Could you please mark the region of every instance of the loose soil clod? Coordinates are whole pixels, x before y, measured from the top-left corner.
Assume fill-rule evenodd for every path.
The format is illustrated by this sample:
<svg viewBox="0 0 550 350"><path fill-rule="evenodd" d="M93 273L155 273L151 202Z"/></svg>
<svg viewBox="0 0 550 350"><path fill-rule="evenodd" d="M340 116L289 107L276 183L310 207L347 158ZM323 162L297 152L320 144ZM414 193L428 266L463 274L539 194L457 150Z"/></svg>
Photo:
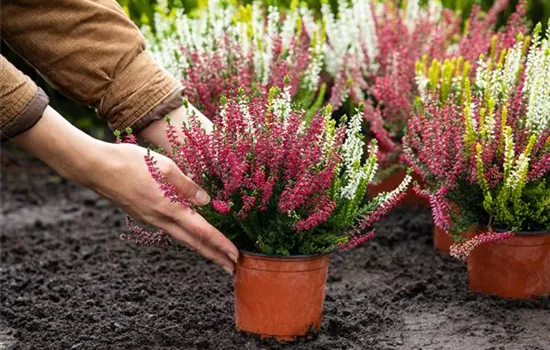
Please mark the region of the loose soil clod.
<svg viewBox="0 0 550 350"><path fill-rule="evenodd" d="M311 341L298 341L298 345L261 341L235 332L233 320L233 295L232 282L223 271L191 252L168 252L155 248L136 247L117 238L123 229L124 214L93 193L44 175L43 170L24 177L24 169L10 167L2 170L1 208L0 331L3 339L17 339L13 349L332 349L550 349L550 298L528 301L515 301L483 296L467 291L466 268L464 264L439 254L433 249L431 220L428 210L398 210L378 225L376 238L354 251L334 255L329 273L324 318L320 335Z"/></svg>

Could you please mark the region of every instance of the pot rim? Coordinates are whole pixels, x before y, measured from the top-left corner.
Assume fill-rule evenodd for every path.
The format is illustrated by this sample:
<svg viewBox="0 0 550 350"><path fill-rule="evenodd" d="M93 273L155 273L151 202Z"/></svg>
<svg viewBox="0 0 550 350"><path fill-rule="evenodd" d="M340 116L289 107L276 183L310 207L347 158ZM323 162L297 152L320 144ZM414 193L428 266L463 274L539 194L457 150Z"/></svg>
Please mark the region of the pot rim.
<svg viewBox="0 0 550 350"><path fill-rule="evenodd" d="M315 254L301 255L290 255L286 256L273 254L269 254L253 252L247 250L241 249L239 249L239 253L245 255L277 259L286 259L290 260L295 259L304 259L317 258L326 256L330 255L334 252L333 251L326 253Z"/></svg>
<svg viewBox="0 0 550 350"><path fill-rule="evenodd" d="M520 236L537 236L550 235L550 230L542 230L540 231L517 231L519 232L512 231L515 235ZM507 232L511 230L506 230L498 228L493 228L493 231L496 232Z"/></svg>

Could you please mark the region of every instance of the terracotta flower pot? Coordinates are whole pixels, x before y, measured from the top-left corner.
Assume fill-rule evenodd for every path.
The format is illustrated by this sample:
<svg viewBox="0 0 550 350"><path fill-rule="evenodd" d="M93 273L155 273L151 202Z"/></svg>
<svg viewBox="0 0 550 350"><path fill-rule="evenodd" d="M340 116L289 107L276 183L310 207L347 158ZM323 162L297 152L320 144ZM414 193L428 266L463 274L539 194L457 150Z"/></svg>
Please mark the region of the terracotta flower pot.
<svg viewBox="0 0 550 350"><path fill-rule="evenodd" d="M523 299L550 295L550 232L538 232L536 233L519 233L507 240L482 244L473 250L468 257L468 266L469 288L474 291L503 297Z"/></svg>
<svg viewBox="0 0 550 350"><path fill-rule="evenodd" d="M406 175L406 170L400 170L394 172L379 183L375 184L369 184L367 188L368 197L372 198L379 194L383 192L389 192L395 189L402 181ZM413 190L411 184L407 190L407 194L405 198L399 204L406 207L429 207L429 202L425 199L417 195ZM420 179L414 174L412 174L413 180L420 181Z"/></svg>
<svg viewBox="0 0 550 350"><path fill-rule="evenodd" d="M434 225L433 241L434 247L437 251L443 254L450 254L450 248L454 241L450 235L446 232L438 227Z"/></svg>
<svg viewBox="0 0 550 350"><path fill-rule="evenodd" d="M330 255L280 257L241 252L236 269L235 284L235 318L237 330L258 335L263 338L272 337L280 341L291 341L298 337L310 335L318 331L321 325L322 314Z"/></svg>

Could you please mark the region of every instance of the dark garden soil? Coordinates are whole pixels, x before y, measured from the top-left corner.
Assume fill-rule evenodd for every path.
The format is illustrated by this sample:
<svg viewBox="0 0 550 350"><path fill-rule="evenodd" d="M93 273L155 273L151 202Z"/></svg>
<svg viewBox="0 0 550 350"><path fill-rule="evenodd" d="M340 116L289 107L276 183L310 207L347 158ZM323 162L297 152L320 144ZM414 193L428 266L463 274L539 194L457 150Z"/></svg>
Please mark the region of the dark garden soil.
<svg viewBox="0 0 550 350"><path fill-rule="evenodd" d="M232 281L223 271L192 252L175 252L140 247L118 240L118 234L124 231L124 214L90 191L61 180L35 161L19 161L17 165L4 161L2 172L1 266L0 349L351 349L550 349L550 298L531 301L513 301L478 295L467 291L465 264L437 254L432 248L432 224L427 210L398 210L378 226L376 238L362 247L347 253L334 255L328 280L324 319L320 335L314 340L284 345L249 338L234 331Z"/></svg>

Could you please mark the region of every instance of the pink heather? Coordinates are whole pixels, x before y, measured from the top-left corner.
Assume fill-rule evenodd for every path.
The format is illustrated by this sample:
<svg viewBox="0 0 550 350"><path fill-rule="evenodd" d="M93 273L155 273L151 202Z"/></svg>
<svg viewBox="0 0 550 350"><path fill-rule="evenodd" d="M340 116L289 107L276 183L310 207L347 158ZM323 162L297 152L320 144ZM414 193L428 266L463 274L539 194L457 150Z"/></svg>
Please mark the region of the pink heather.
<svg viewBox="0 0 550 350"><path fill-rule="evenodd" d="M166 248L170 246L170 237L165 231L159 230L151 232L144 229L134 224L131 218L128 215L126 218L126 226L130 232L120 235L121 239L129 241L139 245L154 246L162 247Z"/></svg>
<svg viewBox="0 0 550 350"><path fill-rule="evenodd" d="M470 253L474 249L480 245L485 243L496 242L500 241L505 240L514 236L514 232L486 232L478 235L464 242L460 243L456 243L451 246L450 255L461 260L466 260Z"/></svg>
<svg viewBox="0 0 550 350"><path fill-rule="evenodd" d="M178 203L187 208L189 205L188 201L180 194L174 186L166 181L164 177L160 172L157 166L157 161L149 154L143 156L149 172L153 178L157 183L165 198L169 199L173 203Z"/></svg>
<svg viewBox="0 0 550 350"><path fill-rule="evenodd" d="M218 126L211 135L206 135L198 125L193 125L189 128L181 128L186 137L185 145L178 145L191 175L195 178L209 178L210 183L204 183L207 189L216 199L212 201L213 208L219 213L229 213L231 206L238 202L242 203L235 209L241 219L245 219L250 212L256 208L263 211L267 210L273 196L277 196L277 207L285 213L300 209L309 214L299 221L296 228L300 230L310 229L325 221L332 211L331 204L319 200L318 196L328 192L332 185L335 172L340 160L337 150L343 139L333 146L330 159L321 151L324 143L323 132L324 118L319 114L312 119L310 125L304 130L299 132L302 121L302 115L294 111L286 121L275 119L267 107L267 91L245 103L248 109L250 122L255 128L250 128L243 116L238 99L232 99L225 105L224 118L218 121ZM280 193L273 193L277 183ZM241 200L230 200L238 196Z"/></svg>
<svg viewBox="0 0 550 350"><path fill-rule="evenodd" d="M434 222L435 225L444 231L449 231L451 223L449 216L450 210L450 206L448 202L444 197L445 189L443 188L436 193L428 197L431 209Z"/></svg>
<svg viewBox="0 0 550 350"><path fill-rule="evenodd" d="M347 242L340 245L339 244L338 250L340 251L344 251L349 250L358 246L373 238L374 238L374 231L370 231L362 235L356 236L352 236Z"/></svg>
<svg viewBox="0 0 550 350"><path fill-rule="evenodd" d="M340 149L345 140L346 130L344 126L336 128L333 141L327 150L325 130L325 117L320 113L315 114L307 126L303 124L303 112L292 110L287 119L273 114L269 104L268 91L262 90L259 96L230 98L223 107L223 115L219 113L213 117L218 125L211 134L206 134L194 117L189 124L181 129L185 137L182 142L176 140L173 126L167 126L167 136L174 151L171 156L175 158L177 165L209 192L212 197L211 206L216 213L231 215L246 226L252 212L266 212L274 218L280 214L286 222L292 217L291 229L297 232L310 231L329 220L336 207L336 200L332 192L341 160ZM363 231L370 230L370 225L388 212L406 194L402 193L384 204L373 213L362 218L362 222L347 234L354 233L349 245L357 245L367 240L373 234L361 235ZM171 190L160 179L153 160L147 157L148 165L154 178L161 183L166 195L171 196ZM243 114L243 108L247 110L246 119Z"/></svg>
<svg viewBox="0 0 550 350"><path fill-rule="evenodd" d="M215 199L211 201L211 203L214 209L218 212L222 214L228 214L231 210L231 203L226 202L221 200Z"/></svg>
<svg viewBox="0 0 550 350"><path fill-rule="evenodd" d="M119 144L123 143L130 144L137 144L137 140L136 136L130 133L125 133L127 134L122 135L115 140L115 143Z"/></svg>
<svg viewBox="0 0 550 350"><path fill-rule="evenodd" d="M528 177L529 181L533 181L540 178L549 173L550 173L550 154L545 154L539 159L534 161L529 172Z"/></svg>
<svg viewBox="0 0 550 350"><path fill-rule="evenodd" d="M283 51L281 36L275 36L271 54L272 58L269 70L269 79L265 84L259 81L261 72L256 72L254 64L254 52L248 52L226 34L220 41L220 47L214 52L198 52L181 48L182 54L188 61L189 65L184 72L182 81L183 95L187 97L191 103L201 110L209 118L214 118L220 105L221 96L236 97L240 87L244 90L245 95L249 95L255 91L264 89L268 86L276 86L282 89L285 85L285 77L289 78L290 94L295 97L302 82L302 76L310 64L312 58L310 50L310 39L304 29L299 36L294 36L291 40L289 47Z"/></svg>
<svg viewBox="0 0 550 350"><path fill-rule="evenodd" d="M189 101L201 110L209 118L213 117L217 111L221 96L233 96L241 86L248 92L253 86L253 57L249 54L244 54L244 50L239 47L227 36L221 40L219 49L215 52L207 52L199 53L181 48L182 54L189 60L189 66L184 72L184 77L181 82L183 87L183 95L187 97ZM219 54L220 50L231 54L226 55L225 59Z"/></svg>
<svg viewBox="0 0 550 350"><path fill-rule="evenodd" d="M328 220L329 217L333 212L336 206L336 202L328 198L328 196L322 196L325 197L318 200L318 204L312 209L312 213L308 217L297 222L295 226L297 232L310 230L311 229Z"/></svg>
<svg viewBox="0 0 550 350"><path fill-rule="evenodd" d="M242 196L242 199L243 205L241 209L238 214L238 218L243 221L254 208L254 205L257 199L253 196L244 195L246 196Z"/></svg>

